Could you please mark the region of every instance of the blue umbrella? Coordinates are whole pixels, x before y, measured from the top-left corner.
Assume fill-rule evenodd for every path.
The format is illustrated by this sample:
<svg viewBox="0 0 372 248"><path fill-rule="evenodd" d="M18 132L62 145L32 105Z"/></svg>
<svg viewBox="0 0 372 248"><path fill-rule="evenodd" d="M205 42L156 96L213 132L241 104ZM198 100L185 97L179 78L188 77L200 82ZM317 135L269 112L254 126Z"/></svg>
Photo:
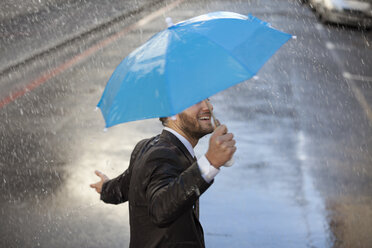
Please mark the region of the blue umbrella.
<svg viewBox="0 0 372 248"><path fill-rule="evenodd" d="M227 88L253 77L269 58L286 42L290 39L291 35L272 28L268 24L253 16L246 16L230 12L215 12L196 17L171 26L155 35L144 44L128 55L115 70L108 82L98 105L102 112L107 127L126 122L151 118L172 116L197 103Z"/></svg>

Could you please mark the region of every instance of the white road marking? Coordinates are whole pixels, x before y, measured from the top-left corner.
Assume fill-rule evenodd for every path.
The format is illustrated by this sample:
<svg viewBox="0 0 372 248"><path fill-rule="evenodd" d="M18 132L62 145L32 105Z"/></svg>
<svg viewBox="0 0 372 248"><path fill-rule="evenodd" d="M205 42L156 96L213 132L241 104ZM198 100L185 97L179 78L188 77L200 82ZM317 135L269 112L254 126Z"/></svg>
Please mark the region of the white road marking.
<svg viewBox="0 0 372 248"><path fill-rule="evenodd" d="M343 77L347 79L352 80L368 82L372 82L372 77L370 76L366 76L351 74L348 72L343 72Z"/></svg>
<svg viewBox="0 0 372 248"><path fill-rule="evenodd" d="M304 161L308 159L307 158L305 147L305 142L306 142L304 133L301 130L297 135L298 140L297 151L297 156L300 161Z"/></svg>
<svg viewBox="0 0 372 248"><path fill-rule="evenodd" d="M327 41L326 44L326 48L330 50L336 50L351 51L352 49L351 47L347 47L342 45L332 43L332 42Z"/></svg>
<svg viewBox="0 0 372 248"><path fill-rule="evenodd" d="M336 49L329 49L330 52L334 60L340 69L343 73L343 75L347 84L352 91L357 100L365 113L369 121L370 126L372 126L372 110L367 101L361 90L358 87L355 81L356 80L358 80L350 74L346 74L347 77L345 77L345 73L347 71L343 63L341 62L343 61L335 50ZM333 44L328 40L327 34L326 34L323 28L318 28L318 26L317 25L317 29L326 42ZM359 76L358 79L362 79L361 78L365 79L365 77L363 77Z"/></svg>

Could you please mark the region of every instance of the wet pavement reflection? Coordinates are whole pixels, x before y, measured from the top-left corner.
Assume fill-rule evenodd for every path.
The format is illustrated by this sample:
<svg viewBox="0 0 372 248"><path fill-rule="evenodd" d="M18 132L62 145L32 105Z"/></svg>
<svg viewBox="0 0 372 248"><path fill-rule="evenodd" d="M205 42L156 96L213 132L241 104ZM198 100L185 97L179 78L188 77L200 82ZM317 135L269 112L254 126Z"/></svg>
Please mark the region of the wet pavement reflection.
<svg viewBox="0 0 372 248"><path fill-rule="evenodd" d="M201 202L206 204L202 209L202 220L205 219L207 234L206 238L210 243L212 247L330 247L332 243L332 235L327 225L327 213L323 200L314 187L314 183L309 170L309 164L307 160L307 149L308 143L306 135L299 128L298 120L292 116L296 113L296 108L293 104L286 102L276 103L274 108L275 94L268 94L264 97L260 93L266 92L265 85L266 79L247 83L220 94L212 99L217 113L222 117L221 119L236 136L238 150L235 157L236 163L233 170L223 169L223 176L217 179L215 187L208 191ZM249 103L245 102L245 108L252 111L230 111L238 108L243 102L237 95L250 99ZM260 113L254 114L256 108ZM286 86L285 82L280 87Z"/></svg>
<svg viewBox="0 0 372 248"><path fill-rule="evenodd" d="M371 81L357 81L367 105L367 110L355 96L352 84L343 77L343 69L347 68L352 75L371 76L372 50L367 41L372 42L372 36L356 30L336 27L320 26L309 9L295 1L205 1L185 1L167 14L176 22L203 13L222 9L246 14L251 13L298 37L280 50L260 71L256 80L251 80L211 97L217 118L235 134L238 148L232 168L222 168L212 187L201 197L201 216L207 247L371 247L372 213L371 153L372 139L371 120L366 113L372 104ZM158 17L141 29L132 31L56 77L0 109L0 175L1 234L0 247L127 247L129 242L129 220L127 203L117 206L104 204L88 185L98 179L93 173L96 168L112 178L125 170L133 147L139 140L158 134L163 126L155 119L124 124L103 131L104 123L100 112L94 110L109 77L122 58L166 25L163 17ZM37 60L31 65L25 65L0 78L1 98L10 89L19 88L26 83L87 48L107 35L102 31L92 39L79 41ZM163 6L159 5L144 11L111 28L109 32L116 32ZM196 149L196 154L200 156L207 150L208 141L208 137L202 139ZM352 47L330 52L330 42L337 47ZM357 64L351 67L347 61Z"/></svg>

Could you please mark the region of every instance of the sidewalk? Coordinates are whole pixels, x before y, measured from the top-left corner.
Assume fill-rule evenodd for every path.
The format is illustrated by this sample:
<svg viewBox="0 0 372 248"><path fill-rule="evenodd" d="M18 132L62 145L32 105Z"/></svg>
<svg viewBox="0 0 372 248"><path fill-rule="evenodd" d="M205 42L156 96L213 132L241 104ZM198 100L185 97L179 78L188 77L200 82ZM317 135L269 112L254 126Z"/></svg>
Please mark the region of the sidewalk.
<svg viewBox="0 0 372 248"><path fill-rule="evenodd" d="M0 75L7 72L8 69L29 59L39 54L51 49L68 41L118 18L133 14L157 3L165 0L159 0L154 1L148 0L125 1L117 0L110 0L106 1L94 0L87 1L69 0L65 1L59 0L35 0L26 2L19 0L6 0L0 4L1 9L0 18L0 55Z"/></svg>

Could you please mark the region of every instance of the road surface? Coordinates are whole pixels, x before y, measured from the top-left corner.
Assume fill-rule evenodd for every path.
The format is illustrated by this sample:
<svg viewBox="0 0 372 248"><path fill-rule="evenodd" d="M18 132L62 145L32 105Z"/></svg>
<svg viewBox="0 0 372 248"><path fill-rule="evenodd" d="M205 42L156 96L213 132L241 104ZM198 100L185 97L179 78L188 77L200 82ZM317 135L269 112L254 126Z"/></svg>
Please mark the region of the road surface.
<svg viewBox="0 0 372 248"><path fill-rule="evenodd" d="M231 88L212 97L216 116L235 134L238 148L233 168L223 168L212 186L201 198L201 216L207 247L370 247L372 243L370 232L372 228L372 134L372 33L350 28L320 25L307 6L293 0L169 1L160 2L125 16L127 9L118 3L118 11L103 9L94 15L80 15L79 23L66 25L70 32L66 43L60 25L53 26L56 32L26 33L27 39L15 42L2 38L2 57L13 58L11 63L1 61L1 68L6 68L0 76L0 111L1 235L0 247L127 247L129 240L128 205L113 206L102 203L89 185L97 179L93 172L97 168L112 178L126 169L133 147L139 140L159 133L163 126L155 119L124 124L103 131L104 123L100 111L94 111L108 78L123 58L157 32L167 27L164 18L169 16L176 22L212 11L225 10L246 14L250 13L297 37L285 45L258 73L258 77ZM100 27L75 37L73 32L80 23L91 23L96 17L102 25L111 11L125 17ZM5 16L0 27L11 35L11 18L21 19L25 14ZM52 10L50 15L44 12L31 13L34 17L42 14L48 23L59 23ZM195 150L200 157L206 150L209 138L203 138ZM73 15L68 6L57 9L61 19ZM27 30L40 30L40 22L23 22ZM133 10L146 1L131 1ZM40 43L40 50L29 49ZM57 48L51 49L49 44L58 44ZM80 7L83 14L90 8Z"/></svg>

